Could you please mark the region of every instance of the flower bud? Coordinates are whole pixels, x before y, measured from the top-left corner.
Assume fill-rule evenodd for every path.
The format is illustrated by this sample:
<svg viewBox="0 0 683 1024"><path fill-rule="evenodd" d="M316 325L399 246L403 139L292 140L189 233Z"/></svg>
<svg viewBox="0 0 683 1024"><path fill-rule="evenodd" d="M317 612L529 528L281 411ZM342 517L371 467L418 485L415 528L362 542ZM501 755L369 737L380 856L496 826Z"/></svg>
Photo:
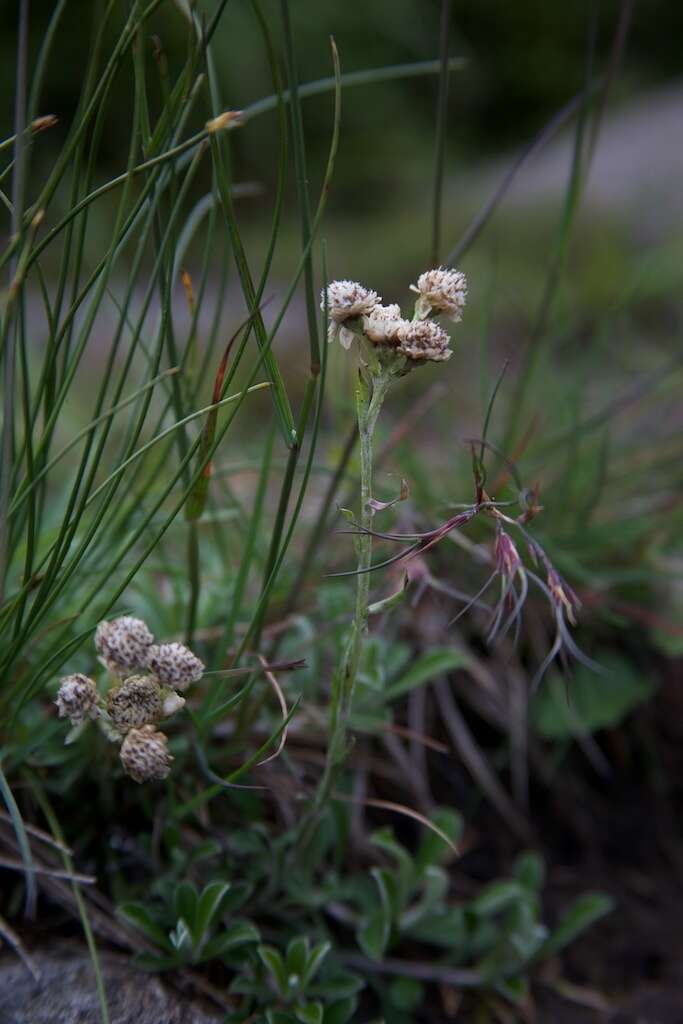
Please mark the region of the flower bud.
<svg viewBox="0 0 683 1024"><path fill-rule="evenodd" d="M120 758L124 771L138 783L163 779L168 776L173 759L167 748L168 738L151 724L146 724L139 728L134 728L129 731L123 741L120 751Z"/></svg>
<svg viewBox="0 0 683 1024"><path fill-rule="evenodd" d="M122 685L110 690L107 701L107 710L112 723L119 733L124 733L133 728L138 728L144 725L158 722L163 715L163 703L159 684L153 676L130 676Z"/></svg>
<svg viewBox="0 0 683 1024"><path fill-rule="evenodd" d="M98 625L95 635L95 647L109 670L114 673L121 675L136 669L145 668L147 651L155 638L143 620L129 616L124 616L111 621L103 621Z"/></svg>
<svg viewBox="0 0 683 1024"><path fill-rule="evenodd" d="M99 695L94 681L83 674L73 674L62 679L55 702L60 719L68 717L73 725L80 724L88 719L97 717L99 702Z"/></svg>
<svg viewBox="0 0 683 1024"><path fill-rule="evenodd" d="M147 653L147 666L161 684L183 691L192 683L200 679L204 671L204 666L200 659L181 643L173 643L149 646Z"/></svg>

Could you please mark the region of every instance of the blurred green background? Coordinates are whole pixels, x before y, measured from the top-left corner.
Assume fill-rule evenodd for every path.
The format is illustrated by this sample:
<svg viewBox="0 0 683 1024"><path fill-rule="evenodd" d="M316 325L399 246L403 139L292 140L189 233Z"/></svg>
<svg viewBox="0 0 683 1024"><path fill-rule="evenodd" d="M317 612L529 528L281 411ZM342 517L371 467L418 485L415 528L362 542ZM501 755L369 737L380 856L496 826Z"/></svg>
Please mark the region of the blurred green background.
<svg viewBox="0 0 683 1024"><path fill-rule="evenodd" d="M463 0L451 6L449 51L466 60L465 68L452 74L446 141L446 183L442 257L457 240L472 214L494 189L516 150L530 140L585 85L589 48L594 76L605 74L621 4L608 0L561 5L532 0L511 4L501 0ZM428 259L437 77L429 76L345 90L341 142L328 213L328 257L332 276L371 276L380 290L416 273ZM377 0L369 4L341 4L326 0L299 0L292 10L300 79L311 80L331 74L329 36L336 39L344 72L438 57L440 6L435 0ZM678 40L683 36L683 7L668 0L634 4L626 47L610 93L607 119L647 100L642 119L657 121L659 90L670 90L681 72ZM83 67L93 28L108 5L69 0L57 28L56 49L61 59L49 61L40 113L56 113L61 123L36 141L33 166L37 180L56 157L78 105ZM568 167L541 165L541 188L511 208L521 214L492 237L512 290L525 302L527 277L545 269L548 215L559 211ZM214 44L225 107L241 108L273 91L270 73L257 23L246 0L231 0ZM579 269L588 301L602 300L622 273L632 239L639 249L662 199L650 176L643 185L648 205L639 208L640 236L633 240L626 202L605 204L605 234L591 236ZM242 224L261 239L271 207L277 160L276 115L259 118L232 139L236 179L257 185L259 194L241 203ZM122 169L127 150L133 90L132 68L125 63L110 100L98 156L101 181ZM305 124L312 186L321 181L331 128L330 94L305 101ZM168 0L149 23L168 59L171 80L180 69L189 27L179 5ZM0 85L7 100L0 109L0 138L11 133L16 5L6 2L0 12ZM621 159L599 176L604 195L606 178L637 181L644 160L667 162L668 153L649 152L635 127L624 120ZM37 0L31 6L31 56L35 56L55 3ZM120 27L124 8L117 4L102 46L108 52ZM279 5L269 0L262 6L279 46ZM159 77L149 38L146 44L150 91L159 90ZM284 274L292 257L285 232L276 256ZM199 128L210 112L198 105L187 131ZM515 233L513 267L505 265L507 241ZM92 212L106 226L109 206L106 200ZM195 185L198 194L209 186L208 164ZM197 7L209 17L216 4L208 0ZM292 217L290 240L296 240L298 228ZM584 219L584 228L595 227L593 216ZM678 165L670 173L672 189Z"/></svg>
<svg viewBox="0 0 683 1024"><path fill-rule="evenodd" d="M537 130L581 85L585 74L587 35L595 18L596 64L606 57L620 6L615 0L584 0L571 4L550 4L542 0L485 0L460 0L451 7L451 51L468 59L468 70L453 85L449 137L453 155L469 158L515 145ZM375 0L367 4L341 4L332 0L298 0L291 10L301 79L314 79L330 73L328 36L336 38L344 71L414 61L437 55L440 6L435 0ZM432 79L383 85L371 98L348 95L340 177L354 183L354 158L363 154L363 178L387 184L387 160L414 158L424 140L431 146L435 86ZM681 74L679 41L683 32L683 8L669 0L652 0L635 4L627 51L620 75L619 92L626 96ZM242 107L270 89L268 68L250 6L243 0L232 0L217 33L215 48L226 100L231 106ZM91 15L107 5L89 0L68 0L58 33L57 51L62 59L47 68L45 95L50 110L68 124L79 99L84 56L90 43ZM117 88L102 148L102 160L117 166L128 139L132 79L124 74ZM169 0L150 22L176 70L186 45L187 23L175 3ZM14 89L16 5L8 1L0 12L0 87L9 101ZM266 130L243 141L245 169L262 174L271 134ZM35 53L56 4L50 0L33 0L31 7L31 49ZM307 122L313 146L318 136L321 153L329 123L329 107L322 101L307 106ZM0 111L0 127L4 138L11 126L11 102L5 102ZM263 10L279 26L279 6L268 0ZM197 7L210 15L216 4L208 0ZM113 19L107 45L115 38L117 23Z"/></svg>

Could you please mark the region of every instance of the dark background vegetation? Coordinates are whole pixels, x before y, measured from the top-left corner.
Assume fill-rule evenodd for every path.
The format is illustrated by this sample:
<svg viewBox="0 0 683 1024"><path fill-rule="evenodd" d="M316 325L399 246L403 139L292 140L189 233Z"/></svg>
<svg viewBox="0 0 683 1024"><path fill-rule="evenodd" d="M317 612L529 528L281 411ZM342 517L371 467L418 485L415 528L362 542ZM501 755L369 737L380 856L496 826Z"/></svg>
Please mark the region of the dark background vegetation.
<svg viewBox="0 0 683 1024"><path fill-rule="evenodd" d="M451 52L468 59L468 73L454 82L450 116L449 146L462 158L484 153L497 153L528 138L581 87L585 77L586 42L591 20L595 19L597 65L608 53L619 5L612 0L558 4L527 0L512 4L502 0L465 0L453 5ZM340 4L332 0L301 0L293 7L293 26L298 43L298 61L302 82L331 73L326 38L334 34L346 71L426 59L435 54L441 8L431 0L377 0L368 4ZM382 152L389 139L389 156L405 156L413 145L431 145L434 98L434 80L384 85L371 102L349 96L342 157L342 177L354 181L353 168L362 153L365 177L368 158L380 167ZM622 97L680 75L680 39L683 29L681 5L663 0L635 4L627 54L620 75L618 92ZM262 95L268 82L268 70L247 5L232 3L230 20L219 30L217 39L218 69L229 105L238 108ZM57 37L61 61L48 68L45 91L53 111L66 123L75 110L80 91L83 54L88 45L92 2L76 0L68 5ZM117 103L112 105L102 148L102 163L115 165L127 143L132 83L124 74L117 90ZM153 17L150 27L161 39L173 68L184 55L186 24L171 4ZM13 96L16 10L7 2L0 13L0 85L4 97ZM34 0L31 6L31 49L35 53L54 5L50 0ZM260 170L267 148L267 131L243 141L246 167ZM329 126L329 114L311 107L307 115L313 152L318 134L321 153ZM11 131L11 103L4 103L0 123L3 138ZM380 137L385 145L372 148L370 140ZM230 58L220 61L221 45Z"/></svg>

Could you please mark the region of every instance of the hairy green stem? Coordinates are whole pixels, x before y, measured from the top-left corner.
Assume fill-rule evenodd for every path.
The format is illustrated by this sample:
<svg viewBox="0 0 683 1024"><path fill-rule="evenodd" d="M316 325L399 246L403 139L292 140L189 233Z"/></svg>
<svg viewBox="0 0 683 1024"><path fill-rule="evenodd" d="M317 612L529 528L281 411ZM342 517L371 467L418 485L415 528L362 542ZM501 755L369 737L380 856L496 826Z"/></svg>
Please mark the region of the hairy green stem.
<svg viewBox="0 0 683 1024"><path fill-rule="evenodd" d="M368 628L368 615L372 537L367 531L371 530L373 513L370 503L372 496L373 440L376 424L390 381L389 375L381 375L368 380L360 372L356 392L356 403L360 443L361 479L360 523L364 532L357 538L357 581L355 614L340 671L341 693L341 705L347 720L351 707L363 644Z"/></svg>
<svg viewBox="0 0 683 1024"><path fill-rule="evenodd" d="M356 539L357 565L355 610L351 626L339 668L333 680L330 709L330 737L324 770L315 797L310 817L304 824L302 839L306 844L315 826L321 810L329 797L337 773L349 749L348 730L356 684L364 643L368 630L370 575L372 546L372 523L373 511L370 503L372 496L373 440L379 413L394 375L388 370L375 368L373 373L363 366L359 371L356 389L356 405L360 446L361 477L360 524L363 529Z"/></svg>

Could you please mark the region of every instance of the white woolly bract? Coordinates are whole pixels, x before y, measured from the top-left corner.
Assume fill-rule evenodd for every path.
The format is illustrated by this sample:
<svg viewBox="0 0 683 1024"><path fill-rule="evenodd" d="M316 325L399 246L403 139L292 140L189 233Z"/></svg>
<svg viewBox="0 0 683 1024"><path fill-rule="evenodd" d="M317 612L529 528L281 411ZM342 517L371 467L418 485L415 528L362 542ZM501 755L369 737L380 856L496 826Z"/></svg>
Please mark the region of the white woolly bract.
<svg viewBox="0 0 683 1024"><path fill-rule="evenodd" d="M185 698L184 698L174 691L170 691L163 699L162 711L165 718L171 717L175 713L183 708L186 702Z"/></svg>

